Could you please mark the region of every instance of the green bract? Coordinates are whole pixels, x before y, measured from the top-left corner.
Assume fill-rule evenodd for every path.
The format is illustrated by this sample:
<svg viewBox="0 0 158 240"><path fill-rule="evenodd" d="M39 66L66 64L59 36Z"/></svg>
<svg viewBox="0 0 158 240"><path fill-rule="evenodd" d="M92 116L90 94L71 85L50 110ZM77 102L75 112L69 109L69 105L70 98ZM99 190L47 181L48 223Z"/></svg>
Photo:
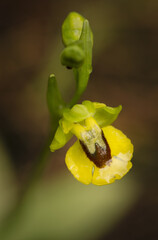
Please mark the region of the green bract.
<svg viewBox="0 0 158 240"><path fill-rule="evenodd" d="M88 101L83 101L82 104L78 104L74 105L71 109L67 108L63 111L63 116L60 120L59 124L60 124L57 130L53 140L50 146L50 148L52 152L62 147L69 141L72 136L71 130L75 123L81 123L85 120L90 117L93 117L96 121L100 127L104 127L111 124L111 123L115 121L118 115L122 108L121 105L115 108L109 107L104 104Z"/></svg>
<svg viewBox="0 0 158 240"><path fill-rule="evenodd" d="M61 96L60 92L58 88L56 79L54 74L51 74L49 77L48 81L47 94L47 102L51 117L51 118L55 120L55 121L59 119L62 115L63 108L65 107L65 104Z"/></svg>

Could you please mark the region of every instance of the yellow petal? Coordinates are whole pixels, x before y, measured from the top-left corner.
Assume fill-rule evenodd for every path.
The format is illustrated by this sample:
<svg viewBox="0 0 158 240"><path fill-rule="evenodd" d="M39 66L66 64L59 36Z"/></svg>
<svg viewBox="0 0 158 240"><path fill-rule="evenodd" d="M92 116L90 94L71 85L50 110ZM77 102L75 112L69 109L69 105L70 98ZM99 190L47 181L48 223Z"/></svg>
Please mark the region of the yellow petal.
<svg viewBox="0 0 158 240"><path fill-rule="evenodd" d="M65 161L68 168L77 180L85 184L90 184L92 180L92 175L93 163L88 159L79 142L80 141L76 141L74 144L67 152Z"/></svg>
<svg viewBox="0 0 158 240"><path fill-rule="evenodd" d="M130 161L132 157L133 153L133 146L130 140L121 131L117 129L112 126L108 126L102 129L105 137L110 146L112 158L112 162L108 165L103 168L97 168L95 165L94 175L93 173L92 183L98 185L110 184L111 183L118 179L122 178L130 169L132 167L132 163Z"/></svg>
<svg viewBox="0 0 158 240"><path fill-rule="evenodd" d="M103 167L105 168L99 168L95 167L94 174L93 173L92 183L96 185L103 185L113 183L116 179L120 179L121 178L129 171L132 166L132 163L130 162L115 158L113 156L111 164L108 166Z"/></svg>
<svg viewBox="0 0 158 240"><path fill-rule="evenodd" d="M107 141L109 144L111 151L111 155L113 156L117 156L117 157L126 161L128 161L132 158L133 152L133 145L130 140L130 139L126 137L126 135L121 132L121 131L116 128L112 126L107 126L102 129L105 137Z"/></svg>

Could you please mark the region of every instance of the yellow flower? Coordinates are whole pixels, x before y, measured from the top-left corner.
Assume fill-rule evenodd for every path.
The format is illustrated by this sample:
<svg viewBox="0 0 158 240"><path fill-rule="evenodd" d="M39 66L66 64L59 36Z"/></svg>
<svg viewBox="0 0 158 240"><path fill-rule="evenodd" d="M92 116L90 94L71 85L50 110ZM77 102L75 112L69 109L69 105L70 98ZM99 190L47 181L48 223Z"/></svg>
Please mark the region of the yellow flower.
<svg viewBox="0 0 158 240"><path fill-rule="evenodd" d="M67 152L65 161L68 168L77 180L85 184L91 184L100 185L109 184L113 182L117 179L121 178L129 171L132 166L131 160L133 153L133 146L130 140L119 130L112 126L108 124L114 121L118 117L113 115L118 115L121 109L120 107L114 109L110 108L103 104L97 103L91 103L90 101L86 101L81 104L77 106L80 113L77 117L75 116L76 112L75 108L70 110L66 111L63 118L60 122L60 126L51 145L51 150L53 151L59 148L64 145L69 138L74 134L78 139L74 144ZM81 111L82 106L86 106L88 110L89 110L87 114L81 114L82 110ZM107 118L108 119L102 119L103 116ZM61 140L65 136L63 143ZM102 112L101 109L105 111L107 113Z"/></svg>

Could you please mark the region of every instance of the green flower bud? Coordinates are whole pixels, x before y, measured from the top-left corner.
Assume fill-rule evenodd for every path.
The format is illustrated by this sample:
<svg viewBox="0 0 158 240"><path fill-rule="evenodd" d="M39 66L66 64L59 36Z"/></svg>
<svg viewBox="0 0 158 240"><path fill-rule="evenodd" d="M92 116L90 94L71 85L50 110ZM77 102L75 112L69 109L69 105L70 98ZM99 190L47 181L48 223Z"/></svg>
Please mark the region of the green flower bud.
<svg viewBox="0 0 158 240"><path fill-rule="evenodd" d="M69 46L68 45L73 43L79 39L81 35L84 19L84 17L79 14L75 12L71 12L66 18L62 26L62 39L65 46Z"/></svg>
<svg viewBox="0 0 158 240"><path fill-rule="evenodd" d="M62 65L67 66L69 68L77 68L81 66L83 64L85 57L84 50L83 52L82 48L77 45L71 45L67 47L63 50L63 51L61 55L61 61Z"/></svg>

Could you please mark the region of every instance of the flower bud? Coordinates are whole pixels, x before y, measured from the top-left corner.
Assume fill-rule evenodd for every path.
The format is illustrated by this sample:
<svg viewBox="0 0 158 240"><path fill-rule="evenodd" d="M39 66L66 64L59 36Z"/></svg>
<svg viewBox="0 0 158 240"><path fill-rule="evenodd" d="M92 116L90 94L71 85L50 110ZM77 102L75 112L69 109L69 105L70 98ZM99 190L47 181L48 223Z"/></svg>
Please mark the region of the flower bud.
<svg viewBox="0 0 158 240"><path fill-rule="evenodd" d="M83 64L85 56L84 52L81 47L80 47L77 45L71 45L67 47L63 50L63 51L61 55L61 61L62 65L63 65L69 68L77 68L81 66Z"/></svg>
<svg viewBox="0 0 158 240"><path fill-rule="evenodd" d="M68 45L73 43L79 39L81 35L84 19L84 17L79 14L75 12L71 12L66 18L62 26L62 39L65 46L69 46Z"/></svg>

